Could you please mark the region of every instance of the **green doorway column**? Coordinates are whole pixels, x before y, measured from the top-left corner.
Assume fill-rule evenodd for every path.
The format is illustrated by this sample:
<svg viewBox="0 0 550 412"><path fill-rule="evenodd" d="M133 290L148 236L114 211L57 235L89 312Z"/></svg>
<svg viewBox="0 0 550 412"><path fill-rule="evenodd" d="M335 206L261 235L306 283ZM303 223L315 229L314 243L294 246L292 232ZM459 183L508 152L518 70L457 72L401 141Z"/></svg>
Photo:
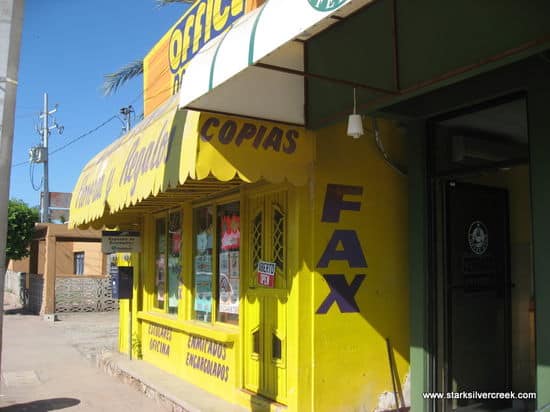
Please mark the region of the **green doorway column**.
<svg viewBox="0 0 550 412"><path fill-rule="evenodd" d="M528 100L531 187L533 240L533 264L535 280L535 294L536 310L535 315L536 323L536 376L537 402L538 408L550 403L550 187L549 183L550 169L550 84L537 84L529 89Z"/></svg>
<svg viewBox="0 0 550 412"><path fill-rule="evenodd" d="M410 309L410 356L411 378L411 410L416 412L427 411L428 406L422 395L428 388L428 318L427 314L428 294L427 276L428 272L428 226L427 165L426 123L422 122L415 122L407 125L408 152L409 206L409 245Z"/></svg>

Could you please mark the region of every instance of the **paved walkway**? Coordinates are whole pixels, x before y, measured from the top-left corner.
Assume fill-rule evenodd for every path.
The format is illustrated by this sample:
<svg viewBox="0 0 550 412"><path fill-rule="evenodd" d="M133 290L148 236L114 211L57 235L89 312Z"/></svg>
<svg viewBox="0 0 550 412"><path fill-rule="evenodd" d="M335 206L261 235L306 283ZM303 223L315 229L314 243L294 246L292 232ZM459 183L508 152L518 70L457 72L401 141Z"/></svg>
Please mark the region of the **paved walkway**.
<svg viewBox="0 0 550 412"><path fill-rule="evenodd" d="M60 315L60 321L54 323L45 321L36 316L20 314L5 314L4 319L4 343L2 361L2 381L0 389L0 412L65 410L70 411L115 411L152 412L165 410L153 400L117 379L106 374L95 366L94 357L105 349L113 350L117 342L118 313L85 313Z"/></svg>
<svg viewBox="0 0 550 412"><path fill-rule="evenodd" d="M262 402L251 405L250 409L233 405L194 385L140 360L129 360L126 355L118 353L118 312L58 314L59 321L53 322L44 321L40 317L21 313L16 298L6 293L4 309L4 344L2 360L2 378L0 386L0 412L65 410L154 412L159 411L184 412L245 412L251 410L258 412L270 411L269 405Z"/></svg>

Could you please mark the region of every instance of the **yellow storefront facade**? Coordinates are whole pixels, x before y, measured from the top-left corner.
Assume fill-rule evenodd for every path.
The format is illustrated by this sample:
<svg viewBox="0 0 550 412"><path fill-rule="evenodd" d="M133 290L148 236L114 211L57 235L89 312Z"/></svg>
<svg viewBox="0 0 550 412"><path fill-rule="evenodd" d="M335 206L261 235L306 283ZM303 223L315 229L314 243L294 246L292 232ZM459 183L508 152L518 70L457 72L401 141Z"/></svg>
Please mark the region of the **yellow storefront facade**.
<svg viewBox="0 0 550 412"><path fill-rule="evenodd" d="M286 405L291 410L348 410L349 405L370 405L374 410L382 393L391 390L393 369L403 386L408 372L408 329L403 315L407 307L406 245L403 239L403 229L407 224L405 179L386 165L372 142L347 138L343 124L313 134L301 128L262 121L187 112L180 154L173 141L166 144L167 162L154 168L130 164L151 146L153 166L157 143L162 149L163 141L147 133L138 145L139 128L121 151L122 159L110 154L114 169L105 168L100 177L106 197L101 196L95 201L108 204L114 214L97 215L89 204L79 209L98 217L85 223L114 226L141 231L143 253L133 255L130 265L134 267L134 295L132 311L132 355L240 405ZM294 136L295 151L288 140L281 141L279 151L268 145L255 148L252 137L240 146L224 147L217 131L230 121L237 129L251 128L282 131L281 136ZM128 352L128 301L121 300L120 352ZM273 279L266 281L257 273L261 261L275 267ZM384 130L390 142L399 143L399 133L388 124ZM188 153L198 153L193 162L185 163ZM384 212L387 203L397 205L390 214ZM172 127L179 131L177 114ZM91 181L83 171L81 182ZM147 130L163 129L154 123ZM173 181L167 169L177 172ZM388 353L387 338L391 345L391 358ZM199 138L212 134L211 141ZM163 195L148 197L157 190ZM174 187L161 185L168 180ZM76 193L89 193L77 187ZM343 163L346 168L334 173ZM185 183L176 185L179 176Z"/></svg>
<svg viewBox="0 0 550 412"><path fill-rule="evenodd" d="M547 68L550 33L540 10L549 10L545 2L521 5L507 0L498 9L471 2L450 4L426 0L413 3L402 0L197 0L144 59L144 121L94 157L82 171L71 200L71 226L115 229L140 233L141 250L119 264L133 266L133 300L121 300L119 349L139 362L146 362L172 374L176 382L190 383L224 400L249 410L328 411L450 411L489 410L531 411L550 403L549 309L548 216L549 129L545 112L549 94ZM480 396L487 393L523 393L531 397L488 399ZM465 26L475 33L470 40L461 35Z"/></svg>
<svg viewBox="0 0 550 412"><path fill-rule="evenodd" d="M128 338L128 300L121 300L120 351L127 353L130 340L133 358L148 362L231 402L251 408L328 411L377 408L380 395L391 390L393 378L403 388L408 373L407 278L407 247L402 234L407 224L406 180L387 165L373 141L350 139L343 123L314 132L297 125L217 113L179 110L174 96L182 69L168 71L184 64L181 51L194 42L184 39L190 17L210 8L221 10L216 1L196 2L145 59L144 98L148 114L144 121L89 162L75 187L71 212L72 225L139 230L143 251L120 263L133 266L132 337ZM390 121L379 125L386 145L396 154L402 147L400 132ZM241 1L228 2L225 23L246 10ZM176 53L169 62L157 55L168 48ZM159 101L159 96L171 83L174 88ZM195 36L195 46L204 40ZM396 206L387 213L388 203Z"/></svg>

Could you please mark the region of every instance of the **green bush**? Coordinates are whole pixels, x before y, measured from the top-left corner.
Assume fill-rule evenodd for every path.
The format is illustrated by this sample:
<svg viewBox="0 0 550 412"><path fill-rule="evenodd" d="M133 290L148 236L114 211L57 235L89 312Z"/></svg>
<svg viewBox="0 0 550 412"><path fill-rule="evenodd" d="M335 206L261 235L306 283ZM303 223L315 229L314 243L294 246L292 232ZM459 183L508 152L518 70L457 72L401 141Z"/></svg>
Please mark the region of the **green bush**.
<svg viewBox="0 0 550 412"><path fill-rule="evenodd" d="M8 205L8 227L6 249L6 263L10 260L19 260L29 255L29 248L33 233L35 224L39 219L38 209L29 207L25 202L15 199L11 199Z"/></svg>

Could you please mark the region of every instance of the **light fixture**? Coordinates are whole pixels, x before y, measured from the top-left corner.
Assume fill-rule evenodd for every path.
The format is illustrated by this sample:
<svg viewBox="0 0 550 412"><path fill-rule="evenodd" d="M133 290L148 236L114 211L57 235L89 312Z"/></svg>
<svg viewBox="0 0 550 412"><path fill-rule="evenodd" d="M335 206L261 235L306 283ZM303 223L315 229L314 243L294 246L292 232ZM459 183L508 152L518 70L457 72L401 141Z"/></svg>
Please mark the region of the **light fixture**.
<svg viewBox="0 0 550 412"><path fill-rule="evenodd" d="M354 101L353 114L349 114L347 129L347 135L357 139L362 136L364 132L361 115L356 113L356 90L354 87L353 91L354 95Z"/></svg>

